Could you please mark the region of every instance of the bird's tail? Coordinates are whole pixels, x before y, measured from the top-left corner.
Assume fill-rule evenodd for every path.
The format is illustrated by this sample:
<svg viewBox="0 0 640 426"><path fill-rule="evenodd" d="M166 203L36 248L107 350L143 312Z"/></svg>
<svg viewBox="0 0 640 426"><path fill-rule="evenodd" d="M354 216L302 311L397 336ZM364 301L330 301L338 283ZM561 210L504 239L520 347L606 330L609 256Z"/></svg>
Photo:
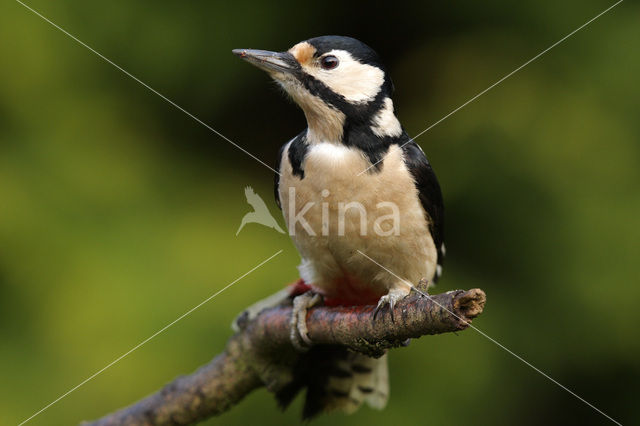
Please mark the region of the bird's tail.
<svg viewBox="0 0 640 426"><path fill-rule="evenodd" d="M284 356L265 369L265 382L270 390L275 393L279 404L284 410L300 391L306 390L303 418L309 419L325 411L341 411L352 414L365 402L373 408L380 409L385 407L389 394L387 355L378 358L374 358L350 351L346 347L337 345L318 345L303 353L296 352L290 356ZM282 304L290 304L293 297L310 289L302 279L290 286L248 308L234 320L232 327L236 332L240 330L262 310Z"/></svg>
<svg viewBox="0 0 640 426"><path fill-rule="evenodd" d="M389 391L387 358L386 354L377 359L349 351L345 347L335 346L316 346L301 357L294 369L292 382L280 389L276 394L279 403L284 409L293 400L297 393L306 388L306 396L303 411L303 419L309 419L324 411L341 411L347 413L353 413L365 402L370 406L377 409L383 409L388 401Z"/></svg>

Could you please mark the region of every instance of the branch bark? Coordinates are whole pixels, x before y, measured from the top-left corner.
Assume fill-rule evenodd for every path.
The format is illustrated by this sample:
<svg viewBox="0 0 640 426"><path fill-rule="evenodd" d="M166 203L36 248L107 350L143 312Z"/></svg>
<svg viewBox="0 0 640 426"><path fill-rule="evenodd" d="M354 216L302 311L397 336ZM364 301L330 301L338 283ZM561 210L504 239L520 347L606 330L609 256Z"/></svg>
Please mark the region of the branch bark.
<svg viewBox="0 0 640 426"><path fill-rule="evenodd" d="M271 390L276 389L287 374L297 355L289 339L289 320L292 307L282 306L263 311L254 319L243 325L243 329L231 337L224 352L190 375L179 377L155 393L129 406L95 421L83 424L92 426L123 425L187 425L225 412L255 389L264 386ZM387 309L381 311L373 321L374 306L344 307L317 307L309 310L307 318L309 336L315 344L343 345L362 353L373 356L381 356L386 349L399 346L408 339L428 335L464 330L483 310L486 299L485 293L478 288L466 291L458 290L428 297L412 296L398 303L392 312Z"/></svg>

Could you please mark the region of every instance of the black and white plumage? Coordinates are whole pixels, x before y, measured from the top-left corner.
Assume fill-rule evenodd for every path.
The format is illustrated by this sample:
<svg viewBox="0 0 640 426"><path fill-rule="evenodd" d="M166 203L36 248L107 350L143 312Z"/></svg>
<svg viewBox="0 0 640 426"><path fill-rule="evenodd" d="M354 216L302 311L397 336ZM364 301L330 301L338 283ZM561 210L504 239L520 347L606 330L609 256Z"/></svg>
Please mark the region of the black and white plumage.
<svg viewBox="0 0 640 426"><path fill-rule="evenodd" d="M378 302L391 304L408 295L411 289L404 280L416 285L422 278L434 283L441 274L444 251L443 219L444 209L439 183L423 151L406 133L396 117L392 100L393 84L377 54L364 43L349 37L327 36L308 39L281 53L253 50L235 50L236 54L268 72L303 110L308 127L281 148L276 167L275 189L276 199L283 212L291 236L302 257L300 277L328 302L347 305L369 304ZM385 405L388 392L386 360L367 360L367 374L356 374L351 367L363 363L362 355L350 359L344 355L332 364L341 363L342 376L316 370L300 375L284 390L307 386L315 401L307 400L308 416L322 409L340 408L351 412L365 400L378 409ZM364 221L362 211L344 209L350 203L361 205L366 213ZM387 270L376 265L361 252L383 265ZM399 220L390 224L389 217L396 214ZM280 400L287 402L286 391ZM313 349L303 362L314 354Z"/></svg>

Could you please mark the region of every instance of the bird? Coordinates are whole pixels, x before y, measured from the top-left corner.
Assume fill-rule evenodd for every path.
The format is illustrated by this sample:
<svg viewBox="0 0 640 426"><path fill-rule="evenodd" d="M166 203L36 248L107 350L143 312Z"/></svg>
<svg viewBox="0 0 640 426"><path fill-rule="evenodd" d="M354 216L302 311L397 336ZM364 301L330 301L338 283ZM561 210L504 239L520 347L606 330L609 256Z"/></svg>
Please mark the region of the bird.
<svg viewBox="0 0 640 426"><path fill-rule="evenodd" d="M253 207L254 211L248 213L242 218L241 223L236 233L236 237L247 223L257 223L272 228L281 233L285 233L280 227L276 220L274 219L265 203L259 195L258 196L250 185L245 188L245 196L248 203Z"/></svg>
<svg viewBox="0 0 640 426"><path fill-rule="evenodd" d="M394 85L379 55L365 43L351 37L331 35L307 39L282 52L251 49L234 49L233 53L267 73L302 110L306 119L307 128L282 146L276 160L275 191L276 202L281 209L291 238L301 257L300 279L285 296L293 298L292 343L307 355L302 355L289 382L274 389L281 406L286 407L298 391L307 389L303 418L310 418L324 411L339 410L351 414L365 402L374 408L383 409L389 397L387 355L376 359L335 347L314 346L306 331L306 310L323 299L325 305L351 306L377 304L376 312L392 307L410 293L421 280L433 285L441 275L444 256L444 203L438 179L423 150L410 138L398 119L392 98ZM266 305L258 303L251 309L254 314Z"/></svg>

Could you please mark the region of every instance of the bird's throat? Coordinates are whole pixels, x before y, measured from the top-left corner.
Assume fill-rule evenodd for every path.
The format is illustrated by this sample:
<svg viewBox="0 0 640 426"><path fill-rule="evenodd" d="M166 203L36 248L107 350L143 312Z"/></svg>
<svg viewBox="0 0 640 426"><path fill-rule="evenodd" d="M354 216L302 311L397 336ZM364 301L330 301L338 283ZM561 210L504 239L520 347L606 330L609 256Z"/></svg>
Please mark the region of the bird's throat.
<svg viewBox="0 0 640 426"><path fill-rule="evenodd" d="M327 142L334 143L340 143L343 137L343 133L345 120L345 115L337 109L327 104L317 97L307 93L294 96L295 100L302 109L306 118L308 127L307 138L307 142L311 144Z"/></svg>

